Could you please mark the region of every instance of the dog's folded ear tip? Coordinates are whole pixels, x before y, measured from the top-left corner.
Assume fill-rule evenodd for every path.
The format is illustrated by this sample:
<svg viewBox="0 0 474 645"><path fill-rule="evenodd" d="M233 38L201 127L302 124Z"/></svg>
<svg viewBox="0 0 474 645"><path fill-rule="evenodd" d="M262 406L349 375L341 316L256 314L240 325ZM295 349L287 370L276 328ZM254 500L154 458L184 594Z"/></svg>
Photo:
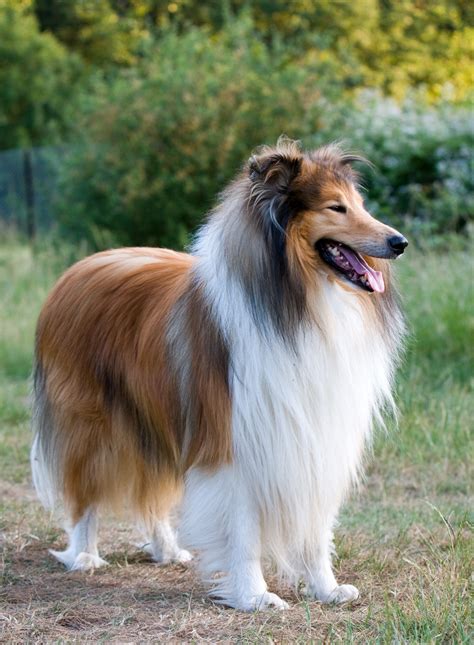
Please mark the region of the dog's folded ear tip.
<svg viewBox="0 0 474 645"><path fill-rule="evenodd" d="M255 155L253 155L248 159L248 164L249 174L252 179L256 179L260 174L261 172L261 168Z"/></svg>
<svg viewBox="0 0 474 645"><path fill-rule="evenodd" d="M299 174L301 167L301 156L292 156L289 152L267 147L259 151L251 156L247 163L249 177L253 181L261 180L265 183L277 184L287 186Z"/></svg>

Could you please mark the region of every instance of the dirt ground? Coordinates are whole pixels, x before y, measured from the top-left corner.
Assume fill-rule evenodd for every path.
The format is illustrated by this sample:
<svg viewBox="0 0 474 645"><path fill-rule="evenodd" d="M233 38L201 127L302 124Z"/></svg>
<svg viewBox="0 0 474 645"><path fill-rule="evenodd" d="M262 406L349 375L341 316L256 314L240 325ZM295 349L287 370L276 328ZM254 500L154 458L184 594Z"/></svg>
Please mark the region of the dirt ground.
<svg viewBox="0 0 474 645"><path fill-rule="evenodd" d="M34 500L34 493L28 486L3 484L0 493L16 499L3 523L17 515L16 527L3 532L3 584L0 597L0 632L3 642L48 641L96 641L139 642L152 640L156 642L210 642L271 640L292 641L296 632L300 637L322 635L331 630L337 633L337 624L351 614L357 621L366 614L366 608L360 603L344 609L324 609L317 603L305 603L298 599L294 591L283 587L269 575L269 586L275 589L292 605L291 611L245 614L217 605L207 598L204 587L200 584L194 566L185 567L180 565L161 567L155 564L138 548L139 535L128 525L107 518L101 530L101 549L111 566L91 573L68 572L47 552L49 547L65 542L54 521L50 521ZM313 631L315 622L318 626L317 633Z"/></svg>
<svg viewBox="0 0 474 645"><path fill-rule="evenodd" d="M412 524L405 531L388 533L381 539L359 530L344 530L338 538L339 559L335 562L339 580L356 584L361 590L361 599L345 607L329 607L298 597L296 591L285 587L269 573L267 577L270 589L278 592L292 606L288 612L274 611L246 614L217 605L207 598L193 565L186 567L178 565L161 567L153 563L139 548L140 537L130 525L107 517L101 529L101 553L111 565L92 573L68 572L48 554L48 547L60 548L66 543L58 522L41 509L29 485L2 482L0 489L2 499L8 498L8 505L2 507L2 586L0 594L0 641L9 643L32 642L110 642L125 643L158 642L260 643L327 642L392 642L400 619L390 613L401 609L418 621L425 611L421 606L416 619L416 598L422 583L428 591L434 575L449 576L458 594L462 572L456 569L449 532L444 526L428 533L421 525ZM366 493L354 506L356 511L363 510L373 494L380 495L378 478L374 477ZM409 510L415 484L408 482L404 492ZM451 565L440 571L439 556L443 551ZM414 642L422 642L414 631ZM462 542L465 536L459 534L455 537Z"/></svg>

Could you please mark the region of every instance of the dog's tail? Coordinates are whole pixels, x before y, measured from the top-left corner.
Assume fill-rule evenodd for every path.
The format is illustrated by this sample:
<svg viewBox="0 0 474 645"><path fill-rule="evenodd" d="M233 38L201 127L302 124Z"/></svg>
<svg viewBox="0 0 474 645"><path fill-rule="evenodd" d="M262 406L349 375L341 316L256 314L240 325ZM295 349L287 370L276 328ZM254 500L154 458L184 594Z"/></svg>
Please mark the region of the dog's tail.
<svg viewBox="0 0 474 645"><path fill-rule="evenodd" d="M52 441L54 431L50 405L46 395L44 374L40 363L36 363L33 379L32 408L32 422L34 437L30 455L30 459L33 483L40 500L45 507L51 509L55 507L58 498L57 481L55 471Z"/></svg>

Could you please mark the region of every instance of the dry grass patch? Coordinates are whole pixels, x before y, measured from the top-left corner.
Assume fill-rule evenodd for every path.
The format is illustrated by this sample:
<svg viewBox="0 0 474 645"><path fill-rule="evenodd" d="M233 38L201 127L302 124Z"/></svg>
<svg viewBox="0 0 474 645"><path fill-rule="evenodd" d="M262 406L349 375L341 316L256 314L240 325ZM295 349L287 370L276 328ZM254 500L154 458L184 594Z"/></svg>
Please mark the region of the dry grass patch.
<svg viewBox="0 0 474 645"><path fill-rule="evenodd" d="M12 500L2 516L3 543L0 624L3 640L10 642L40 641L193 642L375 642L460 642L460 636L468 643L469 605L468 583L469 573L470 528L465 520L451 527L434 511L430 528L413 522L408 528L381 538L360 528L351 530L342 529L337 540L340 556L336 563L339 579L358 585L362 593L360 600L347 607L326 607L298 596L294 590L282 587L269 572L268 581L292 606L288 612L244 614L215 604L208 599L193 567L155 565L135 545L137 536L129 525L106 520L102 529L102 551L111 566L91 573L67 572L46 552L49 547L62 547L64 535L32 499L33 493L27 485L2 485L2 491L9 491ZM372 488L378 489L377 475L355 506L370 513Z"/></svg>

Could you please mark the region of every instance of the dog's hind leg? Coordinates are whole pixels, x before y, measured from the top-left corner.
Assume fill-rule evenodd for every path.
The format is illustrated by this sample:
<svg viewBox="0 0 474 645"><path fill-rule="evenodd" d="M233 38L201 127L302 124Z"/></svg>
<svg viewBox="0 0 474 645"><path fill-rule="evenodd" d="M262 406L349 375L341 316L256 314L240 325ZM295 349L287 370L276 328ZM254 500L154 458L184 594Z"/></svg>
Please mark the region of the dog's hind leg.
<svg viewBox="0 0 474 645"><path fill-rule="evenodd" d="M150 532L149 543L144 546L144 550L151 555L154 560L159 564L178 563L188 563L192 558L190 552L179 547L176 533L167 517L166 518L156 519L153 523Z"/></svg>
<svg viewBox="0 0 474 645"><path fill-rule="evenodd" d="M94 507L89 507L82 515L72 528L68 530L69 540L69 545L67 549L63 551L56 551L50 550L50 553L70 570L80 570L84 571L98 568L108 563L99 556L97 545L97 538L98 522L97 509Z"/></svg>
<svg viewBox="0 0 474 645"><path fill-rule="evenodd" d="M178 508L182 497L182 481L172 473L159 473L153 468L137 467L135 475L136 485L132 493L132 503L140 531L146 537L146 543L141 548L151 556L155 562L164 565L171 563L187 563L193 558L190 553L179 546L176 532L170 520L174 510Z"/></svg>

